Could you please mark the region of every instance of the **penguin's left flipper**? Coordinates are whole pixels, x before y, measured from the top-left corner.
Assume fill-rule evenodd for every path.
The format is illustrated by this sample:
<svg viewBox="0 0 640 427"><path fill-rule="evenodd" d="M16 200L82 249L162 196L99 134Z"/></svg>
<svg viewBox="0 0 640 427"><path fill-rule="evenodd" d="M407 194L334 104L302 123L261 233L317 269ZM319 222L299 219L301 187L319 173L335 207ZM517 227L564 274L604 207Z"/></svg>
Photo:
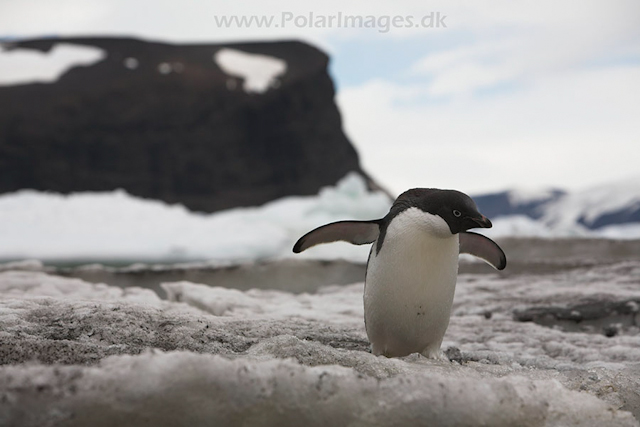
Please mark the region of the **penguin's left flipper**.
<svg viewBox="0 0 640 427"><path fill-rule="evenodd" d="M379 220L373 220L371 221L341 221L328 224L315 229L301 237L296 243L293 248L293 253L299 253L309 248L318 244L340 241L345 241L357 245L372 243L378 238L380 230L379 227Z"/></svg>
<svg viewBox="0 0 640 427"><path fill-rule="evenodd" d="M506 266L507 261L506 256L502 249L492 240L482 235L471 232L461 232L459 235L459 240L460 244L459 253L465 253L473 255L482 259L498 270L503 270Z"/></svg>

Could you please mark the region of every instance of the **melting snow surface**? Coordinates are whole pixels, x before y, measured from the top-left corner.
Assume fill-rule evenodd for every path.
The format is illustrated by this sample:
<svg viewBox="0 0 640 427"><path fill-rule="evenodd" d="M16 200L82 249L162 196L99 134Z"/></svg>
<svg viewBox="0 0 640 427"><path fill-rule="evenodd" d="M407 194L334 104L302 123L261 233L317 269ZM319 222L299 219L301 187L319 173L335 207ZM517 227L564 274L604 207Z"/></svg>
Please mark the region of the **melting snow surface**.
<svg viewBox="0 0 640 427"><path fill-rule="evenodd" d="M233 49L223 48L216 52L214 56L214 60L221 69L228 75L244 79L243 90L248 93L254 92L259 93L263 93L271 87L277 84L277 78L285 73L287 69L287 63L283 60L270 56L258 54L252 54Z"/></svg>
<svg viewBox="0 0 640 427"><path fill-rule="evenodd" d="M50 275L37 271L3 271L0 275L0 356L6 365L0 367L0 425L151 425L321 425L564 426L638 426L630 411L640 416L636 392L640 386L640 332L635 325L627 333L609 338L597 333L570 333L532 323L515 322L511 312L521 306L574 303L597 296L602 299L640 298L638 261L545 274L504 277L496 275L462 275L459 280L452 318L443 346L457 346L464 356L461 362L435 361L416 355L391 360L369 354L362 313L362 283L321 288L316 294L295 294L258 288L245 292L185 282L163 283L169 299L163 301L151 291L135 288L123 289Z"/></svg>
<svg viewBox="0 0 640 427"><path fill-rule="evenodd" d="M89 66L105 58L105 52L100 48L63 43L58 43L47 53L31 49L0 50L0 85L14 85L40 82L45 83L55 82L62 75L74 66Z"/></svg>

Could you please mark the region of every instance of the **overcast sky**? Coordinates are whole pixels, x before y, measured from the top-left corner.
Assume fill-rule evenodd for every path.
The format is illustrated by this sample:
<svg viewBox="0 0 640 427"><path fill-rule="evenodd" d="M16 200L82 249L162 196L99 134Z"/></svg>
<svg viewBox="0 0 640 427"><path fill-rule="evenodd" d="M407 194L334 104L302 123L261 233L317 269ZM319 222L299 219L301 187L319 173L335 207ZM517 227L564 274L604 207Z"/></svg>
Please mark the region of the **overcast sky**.
<svg viewBox="0 0 640 427"><path fill-rule="evenodd" d="M331 71L335 80L346 132L358 149L365 168L393 193L419 186L454 188L474 194L512 187L538 188L545 185L573 189L640 175L640 1L622 1L434 2L399 0L387 2L327 0L321 4L285 0L242 2L190 0L0 0L0 36L11 37L50 35L129 35L164 41L191 41L260 40L294 38L314 43L332 55ZM271 28L219 27L216 16L274 16ZM374 17L376 28L338 28L335 20L330 28L329 17L336 14ZM439 13L439 28L420 28L421 19ZM317 24L326 16L325 28L312 28L306 23L311 11ZM393 28L392 19L400 26L410 28Z"/></svg>

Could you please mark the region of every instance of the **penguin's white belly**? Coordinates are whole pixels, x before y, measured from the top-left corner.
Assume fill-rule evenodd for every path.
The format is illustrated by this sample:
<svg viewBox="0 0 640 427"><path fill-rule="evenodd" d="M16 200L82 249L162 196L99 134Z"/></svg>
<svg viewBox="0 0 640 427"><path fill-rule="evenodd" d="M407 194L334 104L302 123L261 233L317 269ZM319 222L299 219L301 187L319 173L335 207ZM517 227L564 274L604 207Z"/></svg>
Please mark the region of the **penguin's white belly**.
<svg viewBox="0 0 640 427"><path fill-rule="evenodd" d="M441 218L420 212L413 212L400 214L389 226L380 253L376 254L375 243L369 261L364 296L365 323L373 354L398 357L418 352L430 357L439 357L441 342L448 326L457 277L459 245L458 235L453 235L440 224ZM424 215L431 217L425 226ZM420 219L418 226L413 223Z"/></svg>

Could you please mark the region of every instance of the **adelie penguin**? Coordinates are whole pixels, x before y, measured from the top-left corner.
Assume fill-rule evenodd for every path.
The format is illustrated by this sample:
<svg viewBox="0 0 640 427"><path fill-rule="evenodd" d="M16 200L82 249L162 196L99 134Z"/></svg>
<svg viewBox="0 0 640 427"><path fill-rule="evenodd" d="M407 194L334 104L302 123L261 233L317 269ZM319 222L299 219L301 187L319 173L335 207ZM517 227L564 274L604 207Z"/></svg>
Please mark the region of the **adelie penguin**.
<svg viewBox="0 0 640 427"><path fill-rule="evenodd" d="M498 270L506 268L506 256L500 247L490 239L467 230L474 228L491 228L491 221L480 213L472 199L460 191L417 188L406 191L397 198L385 218L368 221L340 221L319 227L300 238L293 249L296 254L318 244L343 240L358 245L373 243L369 256L365 279L364 302L365 326L374 354L395 357L418 353L431 358L442 358L440 347L449 322L457 278L459 253L467 253L481 258Z"/></svg>

